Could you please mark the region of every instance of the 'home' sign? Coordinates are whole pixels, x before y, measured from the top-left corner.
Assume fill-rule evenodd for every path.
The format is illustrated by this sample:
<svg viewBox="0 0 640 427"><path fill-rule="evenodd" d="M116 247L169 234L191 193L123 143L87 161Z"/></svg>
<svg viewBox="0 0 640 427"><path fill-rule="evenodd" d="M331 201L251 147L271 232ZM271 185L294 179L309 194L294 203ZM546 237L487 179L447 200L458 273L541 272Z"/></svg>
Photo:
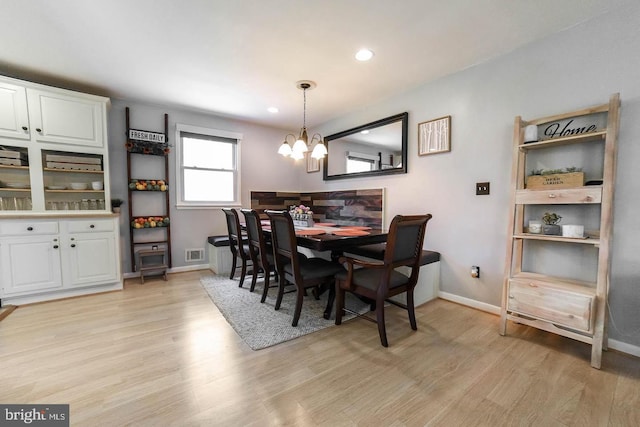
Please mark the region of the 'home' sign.
<svg viewBox="0 0 640 427"><path fill-rule="evenodd" d="M583 116L557 121L545 123L539 126L539 131L543 129L541 140L545 140L566 137L595 132L606 128L606 116L603 114L592 114L594 115Z"/></svg>

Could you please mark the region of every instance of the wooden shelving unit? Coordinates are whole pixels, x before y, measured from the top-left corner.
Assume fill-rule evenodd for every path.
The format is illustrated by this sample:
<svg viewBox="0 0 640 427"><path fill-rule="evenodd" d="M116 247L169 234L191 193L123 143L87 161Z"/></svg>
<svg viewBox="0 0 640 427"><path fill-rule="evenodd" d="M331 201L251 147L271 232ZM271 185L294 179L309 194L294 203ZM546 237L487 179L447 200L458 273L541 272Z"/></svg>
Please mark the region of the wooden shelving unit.
<svg viewBox="0 0 640 427"><path fill-rule="evenodd" d="M613 201L620 105L619 94L612 94L608 103L585 109L527 121L522 120L519 116L515 118L512 178L505 275L502 299L500 334L506 335L508 320L534 327L592 345L591 366L601 368L602 350L607 348L607 301L609 289L609 265L613 212ZM584 143L601 144L602 168L602 185L557 189L527 189L525 183L528 157L532 152L542 150L555 150L559 147ZM595 281L577 280L525 270L525 258L527 250L524 242L535 242L540 245L580 245L584 248L592 247L597 253L597 267ZM536 205L555 209L599 206L598 230L587 231L584 239L528 233L525 224L528 209ZM606 113L606 128L528 143L524 143L524 128L530 125L543 126L549 123L559 122ZM543 246L542 251L551 249Z"/></svg>
<svg viewBox="0 0 640 427"><path fill-rule="evenodd" d="M135 219L141 217L156 217L169 218L170 206L168 184L169 186L169 164L168 151L161 149L160 145L153 146L150 142L142 142L130 138L130 111L128 106L126 112L127 154L127 169L128 183L144 177L134 176L132 169L132 156L155 156L163 158L164 170L160 172L164 174L163 179L157 176L146 178L150 181L161 180L165 183L165 191L151 190L140 191L129 186L128 191L128 205L129 221L131 221L130 242L130 250L132 266L134 271L139 271L142 278L144 273L144 265L139 265L151 247L160 246L156 251L164 253L162 266L165 270L166 279L166 269L171 267L171 227L169 222L158 225L154 222L154 226L137 228L132 224ZM164 212L147 215L134 214L136 210L136 193L145 193L160 194L164 199ZM166 238L160 239L153 239L145 238L144 234L150 230L163 230ZM168 114L164 114L164 146L168 147ZM145 149L139 149L141 144L145 144Z"/></svg>

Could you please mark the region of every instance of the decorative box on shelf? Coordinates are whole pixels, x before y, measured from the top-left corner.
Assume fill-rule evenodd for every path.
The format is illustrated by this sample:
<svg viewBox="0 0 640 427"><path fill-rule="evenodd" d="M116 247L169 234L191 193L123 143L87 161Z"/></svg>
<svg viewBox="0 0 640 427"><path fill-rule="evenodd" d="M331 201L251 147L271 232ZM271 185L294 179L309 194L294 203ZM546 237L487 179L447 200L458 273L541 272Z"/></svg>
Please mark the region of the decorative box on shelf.
<svg viewBox="0 0 640 427"><path fill-rule="evenodd" d="M569 173L557 173L553 174L531 175L526 178L526 187L527 189L572 188L584 186L584 172L573 172Z"/></svg>

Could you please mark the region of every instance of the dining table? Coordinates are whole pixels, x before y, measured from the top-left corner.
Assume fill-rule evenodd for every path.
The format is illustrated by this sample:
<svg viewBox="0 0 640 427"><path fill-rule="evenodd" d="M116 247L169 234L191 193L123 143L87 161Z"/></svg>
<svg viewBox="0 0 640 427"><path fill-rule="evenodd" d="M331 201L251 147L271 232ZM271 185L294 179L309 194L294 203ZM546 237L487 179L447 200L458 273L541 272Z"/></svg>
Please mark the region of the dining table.
<svg viewBox="0 0 640 427"><path fill-rule="evenodd" d="M365 226L351 225L339 225L331 223L316 223L312 226L308 227L295 226L296 238L298 246L310 249L314 251L323 252L330 251L332 260L337 262L340 257L351 248L372 244L383 243L387 242L388 231L373 228ZM325 319L329 319L331 314L335 293L335 289L329 289L329 295L326 307L323 316ZM269 220L262 220L261 224L267 239L271 238L270 234L271 232Z"/></svg>

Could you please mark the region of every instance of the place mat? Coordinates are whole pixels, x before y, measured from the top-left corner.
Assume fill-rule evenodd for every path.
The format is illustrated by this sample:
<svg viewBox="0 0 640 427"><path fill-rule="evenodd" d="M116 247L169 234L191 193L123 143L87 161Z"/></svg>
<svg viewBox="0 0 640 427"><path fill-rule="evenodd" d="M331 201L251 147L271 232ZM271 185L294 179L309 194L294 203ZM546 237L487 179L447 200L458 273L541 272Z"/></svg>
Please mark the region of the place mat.
<svg viewBox="0 0 640 427"><path fill-rule="evenodd" d="M326 231L325 230L317 229L300 229L295 231L295 234L299 236L306 236L321 235L326 233Z"/></svg>
<svg viewBox="0 0 640 427"><path fill-rule="evenodd" d="M362 230L352 229L347 229L343 230L337 230L332 232L333 235L346 237L363 236L368 235L371 233L370 232Z"/></svg>
<svg viewBox="0 0 640 427"><path fill-rule="evenodd" d="M333 227L337 225L334 223L316 223L313 225L318 226L329 227Z"/></svg>
<svg viewBox="0 0 640 427"><path fill-rule="evenodd" d="M341 229L358 230L370 230L373 228L366 226L342 226Z"/></svg>

